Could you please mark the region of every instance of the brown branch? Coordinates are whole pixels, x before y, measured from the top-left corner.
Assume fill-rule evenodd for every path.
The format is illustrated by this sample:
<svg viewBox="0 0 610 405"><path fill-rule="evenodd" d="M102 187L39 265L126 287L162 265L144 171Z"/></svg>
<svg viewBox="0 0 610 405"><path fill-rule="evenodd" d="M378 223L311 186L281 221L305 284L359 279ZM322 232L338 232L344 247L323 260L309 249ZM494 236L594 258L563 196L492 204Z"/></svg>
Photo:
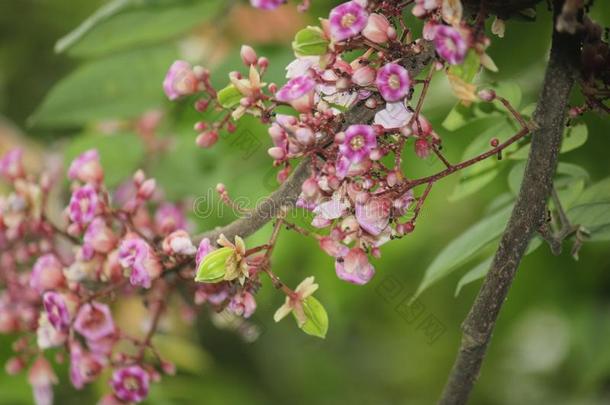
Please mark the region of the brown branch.
<svg viewBox="0 0 610 405"><path fill-rule="evenodd" d="M462 327L463 335L460 349L439 404L465 404L477 378L500 310L508 292L520 262L532 237L544 223L547 200L550 196L557 164L569 96L575 80L575 68L579 53L579 38L554 31L552 48L543 86L534 118L540 129L532 136L532 145L519 195L507 227L504 233L490 270ZM555 16L561 8L563 0L554 0Z"/></svg>

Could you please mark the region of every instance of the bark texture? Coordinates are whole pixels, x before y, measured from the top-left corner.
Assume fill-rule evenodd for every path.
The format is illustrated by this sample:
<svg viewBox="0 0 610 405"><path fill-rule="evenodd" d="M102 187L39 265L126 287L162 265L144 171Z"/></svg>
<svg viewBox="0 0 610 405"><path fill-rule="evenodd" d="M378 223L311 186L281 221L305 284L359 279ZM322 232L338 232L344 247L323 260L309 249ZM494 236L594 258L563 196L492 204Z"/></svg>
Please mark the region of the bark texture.
<svg viewBox="0 0 610 405"><path fill-rule="evenodd" d="M552 47L543 85L534 117L534 122L539 128L532 136L532 144L520 192L508 224L496 253L490 270L462 327L463 335L460 349L440 401L442 405L466 404L479 372L499 313L516 273L518 267L531 239L544 222L547 204L552 188L561 144L568 99L576 77L576 69L580 46L578 37L560 33L553 30ZM554 1L555 17L564 1Z"/></svg>

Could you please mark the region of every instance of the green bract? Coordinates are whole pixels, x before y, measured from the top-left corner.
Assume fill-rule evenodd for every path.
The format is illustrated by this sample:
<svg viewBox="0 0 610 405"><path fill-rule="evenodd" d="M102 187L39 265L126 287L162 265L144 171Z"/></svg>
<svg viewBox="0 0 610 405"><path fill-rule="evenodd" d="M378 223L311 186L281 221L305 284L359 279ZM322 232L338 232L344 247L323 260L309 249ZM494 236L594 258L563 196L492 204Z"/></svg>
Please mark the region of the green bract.
<svg viewBox="0 0 610 405"><path fill-rule="evenodd" d="M199 266L195 279L196 282L209 283L216 283L222 281L226 272L226 261L234 254L234 250L228 247L224 247L214 251L205 256Z"/></svg>
<svg viewBox="0 0 610 405"><path fill-rule="evenodd" d="M324 34L321 28L312 26L308 26L308 27L298 32L295 36L292 46L296 56L298 57L307 56L317 56L325 54L328 48L329 42L325 39Z"/></svg>
<svg viewBox="0 0 610 405"><path fill-rule="evenodd" d="M217 99L220 105L225 108L232 108L238 106L243 96L239 91L233 84L229 84L229 85L218 92Z"/></svg>
<svg viewBox="0 0 610 405"><path fill-rule="evenodd" d="M328 330L328 315L322 304L315 298L313 296L309 296L302 303L304 314L307 320L300 328L306 333L310 335L324 339Z"/></svg>

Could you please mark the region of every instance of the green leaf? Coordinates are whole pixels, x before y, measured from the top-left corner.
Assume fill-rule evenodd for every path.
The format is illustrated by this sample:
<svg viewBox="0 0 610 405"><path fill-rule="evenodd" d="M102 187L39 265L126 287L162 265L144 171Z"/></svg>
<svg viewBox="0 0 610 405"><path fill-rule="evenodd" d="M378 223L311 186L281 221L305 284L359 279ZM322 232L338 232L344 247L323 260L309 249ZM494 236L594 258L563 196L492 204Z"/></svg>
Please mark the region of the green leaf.
<svg viewBox="0 0 610 405"><path fill-rule="evenodd" d="M93 14L85 20L74 30L65 36L59 39L55 45L55 53L61 53L68 49L80 40L85 35L100 23L117 14L134 4L135 0L112 0L102 6Z"/></svg>
<svg viewBox="0 0 610 405"><path fill-rule="evenodd" d="M454 295L457 297L461 291L463 287L473 282L484 278L487 274L491 266L494 257L490 257L485 260L466 273L459 281L457 285L456 290Z"/></svg>
<svg viewBox="0 0 610 405"><path fill-rule="evenodd" d="M454 131L459 129L468 124L471 120L475 118L471 108L465 106L460 102L454 106L442 123L442 126L446 129L450 131Z"/></svg>
<svg viewBox="0 0 610 405"><path fill-rule="evenodd" d="M461 103L457 103L452 109L444 120L441 126L450 131L454 131L464 126L473 120L480 118L491 117L497 115L507 115L512 121L514 119L502 104L496 100L492 104L484 102L475 102L467 107ZM508 82L503 82L487 87L492 89L500 96L505 98L518 110L522 97L522 93L520 88L516 83Z"/></svg>
<svg viewBox="0 0 610 405"><path fill-rule="evenodd" d="M585 144L588 138L588 130L586 124L580 124L566 128L564 131L564 138L560 152L561 153L565 153L576 149ZM510 159L519 160L527 159L530 149L530 142L516 151L507 155Z"/></svg>
<svg viewBox="0 0 610 405"><path fill-rule="evenodd" d="M473 80L478 72L481 65L479 56L475 51L471 49L468 53L463 63L459 65L453 65L448 69L451 73L459 77L470 84Z"/></svg>
<svg viewBox="0 0 610 405"><path fill-rule="evenodd" d="M131 48L159 43L165 40L178 37L182 34L211 19L218 13L222 2L215 0L196 1L176 0L162 2L164 3L146 1L138 7L132 7L100 22L92 29L80 38L69 51L72 56L87 57L97 56Z"/></svg>
<svg viewBox="0 0 610 405"><path fill-rule="evenodd" d="M227 86L219 91L217 95L217 99L221 106L225 108L233 108L240 104L240 102L243 96L239 91L232 83Z"/></svg>
<svg viewBox="0 0 610 405"><path fill-rule="evenodd" d="M118 186L121 182L128 178L144 163L145 153L144 147L140 138L134 134L128 133L121 133L112 135L90 134L81 135L73 139L66 149L65 154L65 159L68 163L85 151L92 149L98 150L105 175L105 184L110 187Z"/></svg>
<svg viewBox="0 0 610 405"><path fill-rule="evenodd" d="M606 202L610 202L610 176L592 185L585 190L576 202L576 205L581 205L595 203Z"/></svg>
<svg viewBox="0 0 610 405"><path fill-rule="evenodd" d="M472 194L479 190L489 183L498 175L499 171L500 161L495 157L490 157L465 169L460 172L460 179L458 183L449 198L450 201L456 201ZM491 148L490 143L491 139L496 138L501 140L511 135L515 131L507 120L502 120L501 122L490 128L484 131L467 147L462 157L463 161L483 153Z"/></svg>
<svg viewBox="0 0 610 405"><path fill-rule="evenodd" d="M565 207L569 207L584 189L585 184L589 177L588 172L579 166L567 163L560 162L558 166L554 184L558 192L560 199ZM509 188L514 195L518 195L527 162L518 162L512 169L508 177Z"/></svg>
<svg viewBox="0 0 610 405"><path fill-rule="evenodd" d="M573 150L578 148L583 145L587 141L588 135L588 130L586 124L579 124L574 126L568 127L564 132L564 138L563 143L561 149L561 153L565 153Z"/></svg>
<svg viewBox="0 0 610 405"><path fill-rule="evenodd" d="M519 111L522 99L522 92L520 86L516 82L510 81L503 81L505 82L500 82L490 87L495 91L497 95L502 97L508 100L511 105L515 110ZM494 103L496 107L499 111L503 111L505 114L509 114L504 107L500 101L496 100L492 103Z"/></svg>
<svg viewBox="0 0 610 405"><path fill-rule="evenodd" d="M297 57L310 56L316 56L325 54L327 51L329 43L327 39L325 38L324 33L320 27L309 26L304 29L300 30L295 36L292 46L294 52Z"/></svg>
<svg viewBox="0 0 610 405"><path fill-rule="evenodd" d="M307 320L301 328L306 334L324 339L326 336L328 329L328 315L322 304L315 298L312 296L308 296L303 302L303 309Z"/></svg>
<svg viewBox="0 0 610 405"><path fill-rule="evenodd" d="M84 124L91 121L113 118L133 118L152 108L159 107L163 102L162 82L168 67L177 55L174 47L165 47L150 48L124 53L104 59L84 64L53 87L30 120L31 124L41 127L58 127Z"/></svg>
<svg viewBox="0 0 610 405"><path fill-rule="evenodd" d="M597 241L603 241L610 240L610 178L607 178L586 189L577 200L574 205L567 213L572 223L584 226L590 233L590 240Z"/></svg>
<svg viewBox="0 0 610 405"><path fill-rule="evenodd" d="M200 264L195 279L196 282L207 283L216 283L222 281L226 272L226 263L230 256L234 254L234 250L228 247L224 247L208 253Z"/></svg>
<svg viewBox="0 0 610 405"><path fill-rule="evenodd" d="M481 279L485 277L491 268L493 260L493 256L488 258L476 266L465 274L459 281L456 287L455 296L457 297L461 291L463 287L471 283ZM525 254L527 255L534 252L536 250L541 246L542 242L540 238L535 238L531 240L531 241Z"/></svg>
<svg viewBox="0 0 610 405"><path fill-rule="evenodd" d="M443 249L427 269L423 279L418 288L412 300L416 299L423 291L436 282L450 274L460 266L475 256L482 249L492 241L500 236L503 231L513 206L507 206L493 215L483 219L464 232Z"/></svg>

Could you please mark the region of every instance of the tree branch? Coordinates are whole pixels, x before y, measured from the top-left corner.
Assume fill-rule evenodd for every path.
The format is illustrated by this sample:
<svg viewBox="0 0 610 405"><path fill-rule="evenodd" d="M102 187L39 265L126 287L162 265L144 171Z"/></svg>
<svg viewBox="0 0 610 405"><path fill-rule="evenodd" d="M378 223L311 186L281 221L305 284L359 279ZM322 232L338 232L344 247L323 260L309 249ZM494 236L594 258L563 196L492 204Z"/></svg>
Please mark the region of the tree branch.
<svg viewBox="0 0 610 405"><path fill-rule="evenodd" d="M575 68L579 54L579 41L577 37L559 33L554 30L551 53L534 119L540 129L532 136L532 144L520 192L507 227L504 233L490 270L462 327L463 335L460 349L439 404L449 405L466 403L477 377L501 307L506 297L520 262L532 237L543 224L545 219L546 204L551 192L561 144L568 99L576 76ZM555 15L554 21L563 4L562 0L554 0Z"/></svg>

